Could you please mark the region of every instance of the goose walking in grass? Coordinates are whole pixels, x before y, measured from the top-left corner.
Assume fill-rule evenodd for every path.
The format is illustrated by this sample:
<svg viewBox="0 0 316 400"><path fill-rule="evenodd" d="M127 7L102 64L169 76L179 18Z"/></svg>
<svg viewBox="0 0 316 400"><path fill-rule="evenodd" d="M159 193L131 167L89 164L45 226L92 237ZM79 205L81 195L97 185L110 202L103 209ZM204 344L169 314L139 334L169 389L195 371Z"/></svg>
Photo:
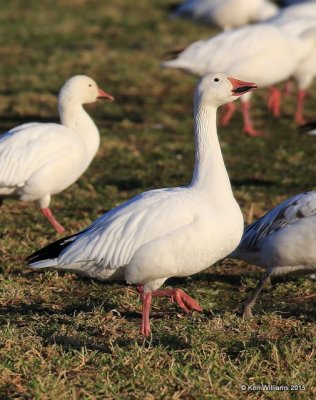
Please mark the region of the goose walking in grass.
<svg viewBox="0 0 316 400"><path fill-rule="evenodd" d="M224 30L226 30L247 24L251 22L261 21L271 17L277 13L278 9L277 5L268 0L190 0L186 0L177 8L173 15L174 16L184 16L203 21L217 26Z"/></svg>
<svg viewBox="0 0 316 400"><path fill-rule="evenodd" d="M0 199L4 196L19 196L22 201L38 201L43 214L58 233L64 232L64 227L57 221L49 207L51 195L61 192L75 182L89 166L99 147L100 138L98 130L93 121L84 109L82 104L93 103L99 98L113 100L113 97L99 88L94 80L84 75L78 75L68 79L60 91L58 99L58 106L61 123L27 123L14 128L0 136Z"/></svg>
<svg viewBox="0 0 316 400"><path fill-rule="evenodd" d="M266 270L252 294L246 301L243 314L244 318L252 318L252 309L260 292L270 276L294 272L306 275L311 274L316 271L316 191L311 191L296 195L286 200L271 210L269 212L246 228L242 239L238 247L229 257L240 259L252 264L260 266L266 269Z"/></svg>
<svg viewBox="0 0 316 400"><path fill-rule="evenodd" d="M248 79L257 83L259 88L270 87L275 92L274 86L292 76L300 62L308 56L315 46L316 34L307 30L296 36L291 35L270 23L263 23L255 25L242 27L222 33L206 40L200 40L191 44L173 60L162 62L162 67L181 69L192 74L201 75L219 70L242 79ZM255 129L250 114L250 102L251 92L241 97L244 126L244 131L251 136L260 136L261 132ZM221 120L223 127L229 123L235 110L234 103L229 103ZM272 103L276 101L272 95ZM274 109L274 104L270 105Z"/></svg>
<svg viewBox="0 0 316 400"><path fill-rule="evenodd" d="M70 270L99 280L116 279L125 279L128 283L140 286L143 307L142 314L141 333L146 336L150 333L149 318L152 296L171 296L186 313L192 310L202 311L200 305L180 289L159 289L169 277L184 277L200 272L235 249L241 238L243 230L243 218L239 207L233 195L228 175L224 163L217 135L216 122L216 110L221 105L234 100L244 93L256 88L255 84L238 80L219 73L204 76L196 87L194 99L195 141L195 163L192 181L188 186L153 190L140 194L123 204L113 209L99 218L87 228L80 232L51 244L28 257L27 262L33 268L53 267L59 269Z"/></svg>

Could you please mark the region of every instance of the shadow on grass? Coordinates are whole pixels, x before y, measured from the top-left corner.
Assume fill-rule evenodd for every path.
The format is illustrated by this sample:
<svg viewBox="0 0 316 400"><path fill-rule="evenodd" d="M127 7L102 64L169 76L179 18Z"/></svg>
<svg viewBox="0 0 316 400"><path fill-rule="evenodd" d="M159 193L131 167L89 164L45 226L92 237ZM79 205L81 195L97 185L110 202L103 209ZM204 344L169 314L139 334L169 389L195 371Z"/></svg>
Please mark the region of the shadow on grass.
<svg viewBox="0 0 316 400"><path fill-rule="evenodd" d="M192 346L190 342L189 343L182 338L176 335L172 334L162 334L159 338L155 339L155 337L151 344L155 347L162 347L168 350L181 350L190 349Z"/></svg>
<svg viewBox="0 0 316 400"><path fill-rule="evenodd" d="M117 339L113 344L121 349L125 349L133 347L136 342L144 347L144 349L149 348L155 348L162 347L168 350L173 350L171 351L190 349L191 345L181 338L175 335L163 335L158 338L153 337L152 340L148 339L143 339L140 335L139 339L130 339L122 337ZM62 335L56 335L50 336L46 334L43 338L47 345L56 344L61 346L67 350L79 350L83 347L89 350L95 351L99 351L103 353L112 354L114 350L108 345L94 343L90 341L84 340L74 337Z"/></svg>
<svg viewBox="0 0 316 400"><path fill-rule="evenodd" d="M79 350L83 347L93 351L99 351L105 353L113 353L110 345L104 344L104 340L108 341L109 336L100 337L100 333L96 327L92 327L81 324L76 324L75 331L73 336L60 334L60 327L63 326L73 327L73 321L71 317L80 312L92 312L96 306L104 307L101 303L91 302L89 305L85 304L67 306L61 310L56 310L37 304L22 304L19 306L9 306L0 308L0 316L5 317L6 321L10 321L10 325L20 327L29 326L31 317L55 316L55 318L45 323L40 322L34 326L38 336L41 337L46 345L55 344L61 345L66 350ZM181 350L189 348L189 344L181 338L173 334L164 334L158 337L154 336L152 341L149 347L164 347L171 350ZM138 329L141 319L141 313L133 311L118 311L120 317L130 321L134 320L136 330ZM152 321L162 320L168 317L176 316L179 312L178 310L171 310L157 311L153 310L150 317ZM115 340L114 344L122 348L134 346L136 341L141 344L143 338L131 339L127 338L123 336ZM105 313L113 310L114 304L107 304L104 308ZM92 340L79 337L81 336L88 336ZM38 318L34 318L33 322L36 322ZM211 316L207 311L205 315Z"/></svg>
<svg viewBox="0 0 316 400"><path fill-rule="evenodd" d="M316 322L315 296L312 298L305 298L300 302L296 302L297 298L289 299L273 299L267 302L265 298L258 300L253 309L253 320L260 325L265 324L262 320L263 317L267 315L276 316L280 316L284 320L288 320L294 319L299 320L305 323L312 323ZM242 315L245 302L251 292L251 290L240 304L240 311L236 312L236 315L242 319Z"/></svg>
<svg viewBox="0 0 316 400"><path fill-rule="evenodd" d="M176 335L168 334L163 334L160 336L155 334L151 337L144 338L140 335L137 339L131 339L123 337L116 339L114 345L122 349L131 348L137 343L145 349L150 348L157 348L162 347L167 350L182 350L190 348L190 344L185 342L186 341Z"/></svg>
<svg viewBox="0 0 316 400"><path fill-rule="evenodd" d="M316 322L316 311L314 306L315 302L315 298L313 299L309 299L305 300L304 305L302 302L298 305L294 300L292 304L290 304L287 301L285 305L281 304L282 300L279 302L274 304L272 308L264 305L264 309L258 307L256 312L254 312L254 316L260 319L260 315L264 313L272 313L276 315L280 315L282 319L286 320L287 319L296 319L304 322L305 323L311 323Z"/></svg>
<svg viewBox="0 0 316 400"><path fill-rule="evenodd" d="M233 286L241 286L242 279L244 278L244 275L235 275L229 274L231 275L213 274L208 272L202 273L197 274L187 278L172 278L168 279L167 284L175 287L178 286L189 286L191 282L196 283L204 282L209 283L226 283Z"/></svg>

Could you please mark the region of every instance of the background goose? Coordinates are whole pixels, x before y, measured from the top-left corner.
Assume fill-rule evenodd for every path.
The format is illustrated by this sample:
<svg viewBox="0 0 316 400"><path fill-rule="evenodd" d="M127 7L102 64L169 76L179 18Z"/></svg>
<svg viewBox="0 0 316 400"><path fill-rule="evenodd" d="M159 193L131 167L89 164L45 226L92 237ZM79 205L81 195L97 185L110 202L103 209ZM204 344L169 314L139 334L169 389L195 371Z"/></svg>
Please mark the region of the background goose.
<svg viewBox="0 0 316 400"><path fill-rule="evenodd" d="M234 100L242 94L256 87L254 83L244 82L218 73L205 76L196 87L194 100L195 138L195 163L192 181L189 186L152 190L141 194L103 215L85 230L49 245L30 256L27 260L29 265L34 268L52 267L60 269L71 270L98 279L125 279L128 283L141 285L143 308L142 315L141 334L146 335L150 334L149 315L152 296L170 296L177 301L178 305L187 312L191 310L201 310L200 306L189 296L179 289L158 290L167 279L174 276L188 276L199 272L231 252L239 243L243 229L243 218L239 207L234 198L218 140L216 126L216 111L218 106Z"/></svg>
<svg viewBox="0 0 316 400"><path fill-rule="evenodd" d="M51 123L27 123L14 128L0 136L0 196L19 196L22 201L38 201L42 212L57 232L62 233L65 229L56 220L49 207L51 195L61 192L75 182L87 168L98 150L100 139L97 127L84 109L83 104L95 102L99 97L113 101L113 97L99 88L93 79L83 75L79 75L68 79L60 91L58 99L58 107L61 124Z"/></svg>
<svg viewBox="0 0 316 400"><path fill-rule="evenodd" d="M306 33L304 37L289 35L278 27L267 23L263 23L252 26L246 26L222 33L209 39L195 42L190 45L173 60L162 63L162 67L173 68L178 68L197 75L201 75L219 70L242 79L248 79L257 83L259 87L272 86L289 78L294 72L301 60L308 56L314 47L314 36L309 37ZM253 136L261 135L253 126L249 111L251 92L241 98L244 123L244 131ZM227 105L226 112L222 118L222 124L226 125L230 120L236 107L232 103Z"/></svg>
<svg viewBox="0 0 316 400"><path fill-rule="evenodd" d="M252 317L252 308L265 283L266 283L270 276L294 272L298 272L301 274L310 274L316 271L316 191L311 191L296 195L286 200L271 210L269 212L246 228L241 241L237 248L230 256L265 268L266 270L251 296L247 299L243 314L245 319Z"/></svg>
<svg viewBox="0 0 316 400"><path fill-rule="evenodd" d="M273 3L268 0L187 0L178 7L173 16L184 16L199 20L216 25L222 29L226 30L247 24L251 22L261 21L271 17L278 12L278 7Z"/></svg>

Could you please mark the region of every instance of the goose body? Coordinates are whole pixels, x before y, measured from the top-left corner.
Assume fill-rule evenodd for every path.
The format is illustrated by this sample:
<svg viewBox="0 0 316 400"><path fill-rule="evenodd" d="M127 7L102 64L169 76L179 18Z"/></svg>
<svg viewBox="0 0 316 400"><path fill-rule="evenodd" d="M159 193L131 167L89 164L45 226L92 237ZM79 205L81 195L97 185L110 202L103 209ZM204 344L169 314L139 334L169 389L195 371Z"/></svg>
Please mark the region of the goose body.
<svg viewBox="0 0 316 400"><path fill-rule="evenodd" d="M98 279L125 279L129 283L143 286L143 316L141 332L145 335L149 334L149 311L151 296L169 295L174 298L184 310L201 310L200 306L190 297L177 289L173 290L158 290L167 279L174 276L188 276L199 272L231 252L239 243L243 229L243 221L240 209L234 198L229 179L222 156L216 132L216 110L219 105L237 98L241 93L252 89L256 85L239 81L222 74L210 74L202 79L196 88L194 104L195 118L195 164L192 182L189 186L153 190L142 193L100 217L88 228L74 235L51 244L27 258L29 265L34 268L52 267L74 271Z"/></svg>
<svg viewBox="0 0 316 400"><path fill-rule="evenodd" d="M243 27L222 33L209 39L195 42L190 45L173 60L162 63L164 67L181 69L193 74L200 75L218 70L237 77L257 82L258 87L272 86L289 78L293 73L298 64L302 60L312 51L314 44L313 40L305 40L293 35L289 36L278 27L268 23L263 23L256 25ZM249 103L251 92L242 97L244 120L244 130L251 135L258 135L251 122L249 112ZM229 122L230 117L224 117L222 121L224 125Z"/></svg>
<svg viewBox="0 0 316 400"><path fill-rule="evenodd" d="M186 16L194 19L201 20L207 23L213 24L225 30L245 25L252 22L261 21L271 17L278 12L278 7L273 3L268 0L187 0L181 4L173 15L176 16Z"/></svg>
<svg viewBox="0 0 316 400"><path fill-rule="evenodd" d="M19 196L22 201L38 201L43 212L57 232L63 232L64 228L59 224L50 211L49 206L51 196L64 190L76 181L87 168L98 150L100 139L97 127L83 108L83 104L96 101L100 97L114 99L96 86L96 84L90 77L79 75L71 78L65 83L59 94L58 104L61 124L51 123L27 123L14 128L0 136L0 196Z"/></svg>
<svg viewBox="0 0 316 400"><path fill-rule="evenodd" d="M252 308L263 286L270 276L294 272L297 271L303 274L310 274L316 271L316 249L315 245L316 237L316 191L310 191L293 196L275 207L262 217L247 227L246 228L241 241L237 248L229 257L245 260L243 261L263 267L266 271L252 295L247 301L243 315L247 318L252 316Z"/></svg>

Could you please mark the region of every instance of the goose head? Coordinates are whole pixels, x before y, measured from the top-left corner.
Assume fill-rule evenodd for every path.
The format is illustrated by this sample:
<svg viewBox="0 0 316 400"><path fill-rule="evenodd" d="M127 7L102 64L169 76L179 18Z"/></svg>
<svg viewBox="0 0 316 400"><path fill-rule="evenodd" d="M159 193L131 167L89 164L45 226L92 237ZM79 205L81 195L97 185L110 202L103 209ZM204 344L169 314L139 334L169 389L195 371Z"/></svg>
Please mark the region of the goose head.
<svg viewBox="0 0 316 400"><path fill-rule="evenodd" d="M59 94L59 98L63 103L63 100L70 101L75 101L81 104L91 103L95 102L100 98L106 99L111 101L115 99L109 94L99 88L95 81L91 78L87 76L83 75L76 75L67 80L61 89Z"/></svg>
<svg viewBox="0 0 316 400"><path fill-rule="evenodd" d="M194 101L196 104L209 105L207 106L217 107L229 102L236 100L240 96L258 87L255 83L253 83L239 80L226 75L221 73L212 73L204 76L199 82L197 86L195 92Z"/></svg>

